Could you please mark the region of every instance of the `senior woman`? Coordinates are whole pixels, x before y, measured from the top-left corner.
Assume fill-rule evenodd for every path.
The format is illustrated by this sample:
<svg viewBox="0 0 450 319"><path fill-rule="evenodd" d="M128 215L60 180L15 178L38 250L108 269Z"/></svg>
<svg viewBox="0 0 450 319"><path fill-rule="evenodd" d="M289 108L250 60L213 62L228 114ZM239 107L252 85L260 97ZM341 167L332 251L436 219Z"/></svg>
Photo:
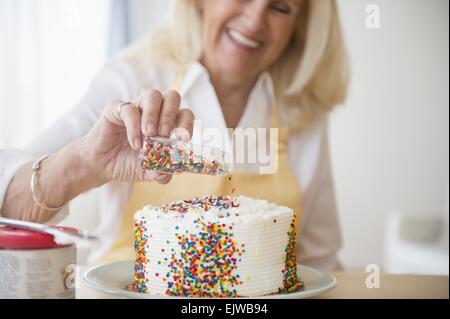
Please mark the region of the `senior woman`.
<svg viewBox="0 0 450 319"><path fill-rule="evenodd" d="M341 244L328 151L326 114L335 106L344 100L347 86L347 72L336 3L332 0L178 0L173 2L172 18L149 37L126 49L103 68L94 79L88 91L76 106L23 150L1 151L0 166L0 214L5 217L43 222L54 222L68 214L68 202L81 193L101 186L100 222L97 231L104 243L91 259L111 260L132 258L133 212L149 203L156 205L193 196L227 193L226 178L185 174L173 176L141 170L137 158L144 137L157 135L165 137L175 134L178 138L189 140L193 133L194 115L205 128L261 128L275 125L279 128L278 169L270 175L250 172L249 166L242 165L231 176L238 193L264 199L293 208L299 216L298 258L301 263L327 270L340 268L337 253ZM29 187L33 163L38 163L38 181L33 193Z"/></svg>

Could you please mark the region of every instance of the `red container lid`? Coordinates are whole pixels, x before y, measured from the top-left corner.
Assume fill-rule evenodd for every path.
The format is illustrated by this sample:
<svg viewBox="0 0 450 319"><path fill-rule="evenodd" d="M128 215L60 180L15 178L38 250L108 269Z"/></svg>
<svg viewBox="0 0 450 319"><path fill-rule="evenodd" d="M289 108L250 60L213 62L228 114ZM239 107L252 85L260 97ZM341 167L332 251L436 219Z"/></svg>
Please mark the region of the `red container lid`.
<svg viewBox="0 0 450 319"><path fill-rule="evenodd" d="M20 229L8 226L0 226L0 249L45 249L65 247L70 245L60 245L55 242L53 235L45 233L22 229ZM74 228L58 226L53 226L56 228L73 232L79 232Z"/></svg>

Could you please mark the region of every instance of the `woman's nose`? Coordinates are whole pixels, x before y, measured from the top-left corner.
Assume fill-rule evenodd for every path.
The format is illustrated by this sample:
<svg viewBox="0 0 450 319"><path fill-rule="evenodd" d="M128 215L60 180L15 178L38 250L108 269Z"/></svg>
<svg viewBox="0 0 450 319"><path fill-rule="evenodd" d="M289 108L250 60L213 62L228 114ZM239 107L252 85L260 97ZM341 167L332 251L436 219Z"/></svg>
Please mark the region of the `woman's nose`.
<svg viewBox="0 0 450 319"><path fill-rule="evenodd" d="M265 24L267 9L267 4L265 0L253 0L247 2L244 13L247 26L251 31L258 31L262 29Z"/></svg>

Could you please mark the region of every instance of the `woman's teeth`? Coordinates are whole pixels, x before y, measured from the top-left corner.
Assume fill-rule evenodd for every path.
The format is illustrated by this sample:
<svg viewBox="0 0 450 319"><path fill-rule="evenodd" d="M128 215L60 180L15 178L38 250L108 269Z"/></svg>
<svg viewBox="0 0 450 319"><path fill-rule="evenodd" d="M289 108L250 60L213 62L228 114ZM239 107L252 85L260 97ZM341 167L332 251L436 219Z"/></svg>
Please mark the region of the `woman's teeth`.
<svg viewBox="0 0 450 319"><path fill-rule="evenodd" d="M250 48L258 48L260 45L260 43L245 36L241 33L235 30L231 29L230 28L228 32L230 36L230 37L239 44Z"/></svg>

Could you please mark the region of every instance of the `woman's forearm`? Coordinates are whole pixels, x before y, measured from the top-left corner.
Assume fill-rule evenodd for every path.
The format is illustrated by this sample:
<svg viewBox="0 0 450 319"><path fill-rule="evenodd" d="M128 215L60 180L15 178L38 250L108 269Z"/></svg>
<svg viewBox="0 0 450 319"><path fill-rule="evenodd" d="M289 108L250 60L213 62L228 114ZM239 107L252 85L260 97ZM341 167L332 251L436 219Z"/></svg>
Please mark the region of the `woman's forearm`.
<svg viewBox="0 0 450 319"><path fill-rule="evenodd" d="M38 177L36 191L36 195L39 201L48 207L58 207L63 205L80 194L92 188L100 186L106 182L100 171L86 165L79 157L79 142L77 141L68 145L59 151L51 155L41 162L41 167L38 173ZM1 210L2 217L39 222L44 222L53 217L56 213L40 208L33 199L30 187L31 170L32 162L23 165L17 172L9 184Z"/></svg>

